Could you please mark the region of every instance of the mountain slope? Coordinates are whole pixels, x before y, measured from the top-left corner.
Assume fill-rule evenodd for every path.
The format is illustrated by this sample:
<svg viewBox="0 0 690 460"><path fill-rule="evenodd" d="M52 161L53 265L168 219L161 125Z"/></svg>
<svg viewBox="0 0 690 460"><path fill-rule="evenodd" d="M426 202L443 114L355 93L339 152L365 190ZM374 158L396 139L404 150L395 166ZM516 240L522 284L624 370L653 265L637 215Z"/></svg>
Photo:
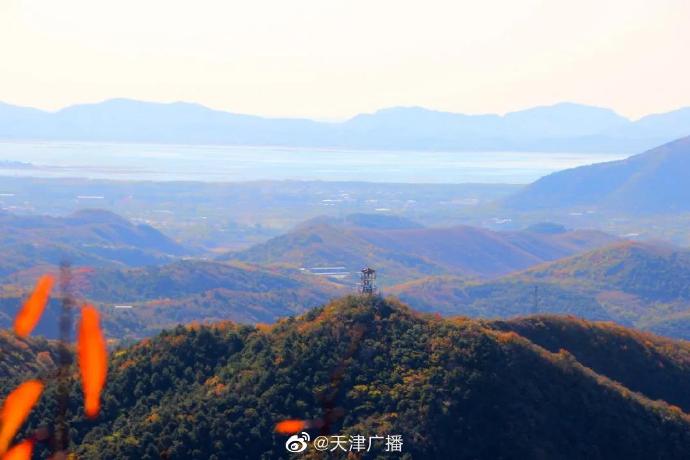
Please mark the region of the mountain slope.
<svg viewBox="0 0 690 460"><path fill-rule="evenodd" d="M83 210L65 217L57 217L0 213L0 225L3 231L0 237L0 246L3 256L0 266L0 276L41 265L57 266L64 261L77 265L105 266L144 265L164 262L187 253L186 249L150 226L134 224L111 212L99 210Z"/></svg>
<svg viewBox="0 0 690 460"><path fill-rule="evenodd" d="M690 133L685 109L652 116L633 122L608 109L571 103L564 103L527 109L502 115L470 115L437 111L416 107L394 107L367 114L361 114L340 123L325 123L302 119L275 119L224 112L189 103L155 103L124 99L112 99L100 103L76 105L54 112L48 112L0 104L0 139L72 140L201 144L265 145L417 150L491 150L621 152L639 151Z"/></svg>
<svg viewBox="0 0 690 460"><path fill-rule="evenodd" d="M566 350L585 366L655 400L659 399L680 407L686 412L690 411L690 345L608 323L593 323L569 317L541 315L505 321L496 321L488 323L493 328L505 331L513 331L555 354L562 349Z"/></svg>
<svg viewBox="0 0 690 460"><path fill-rule="evenodd" d="M293 231L241 252L226 255L225 259L235 259L257 264L286 264L297 267L342 266L350 272L356 272L367 264L380 270L382 283L400 282L428 275L452 274L470 276L494 276L525 268L543 262L611 243L616 238L601 232L583 230L550 232L533 230L510 232L496 232L475 227L461 226L442 228L407 228L399 229L365 228L357 226L318 222L300 226Z"/></svg>
<svg viewBox="0 0 690 460"><path fill-rule="evenodd" d="M517 280L509 276L495 280L483 281L474 281L452 276L432 276L393 286L385 289L386 294L395 295L415 308L423 311L436 312L449 316L460 315L476 318L507 318L534 313L570 314L593 320L613 320L612 315L592 295L571 289L558 283L538 282L527 280ZM538 305L535 309L535 287L537 287Z"/></svg>
<svg viewBox="0 0 690 460"><path fill-rule="evenodd" d="M548 208L563 209L573 208L623 211L644 214L683 212L690 210L690 187L687 180L690 175L690 137L685 137L624 160L597 164L557 172L538 180L505 200L503 204L508 208L522 211Z"/></svg>
<svg viewBox="0 0 690 460"><path fill-rule="evenodd" d="M76 298L92 302L101 309L104 321L114 338L121 339L139 338L152 335L164 328L182 324L227 320L245 323L272 322L281 317L302 312L307 308L321 304L333 297L345 293L347 289L316 277L288 271L270 270L244 264L227 264L204 261L182 260L171 264L124 269L102 268L91 270L72 270L71 290ZM59 336L58 327L61 309L58 299L52 299L36 329L36 334L54 338ZM0 298L0 327L9 327L26 293L8 290Z"/></svg>
<svg viewBox="0 0 690 460"><path fill-rule="evenodd" d="M537 266L522 272L485 282L473 282L451 277L431 277L391 287L386 292L399 296L416 308L477 317L507 317L538 312L566 313L597 320L608 320L680 338L690 338L690 329L687 319L690 313L690 251L671 247L642 243L625 242Z"/></svg>
<svg viewBox="0 0 690 460"><path fill-rule="evenodd" d="M0 389L8 388L10 383L19 381L22 377L48 373L54 370L59 362L59 343L41 338L20 339L10 330L0 329Z"/></svg>
<svg viewBox="0 0 690 460"><path fill-rule="evenodd" d="M81 458L154 458L233 459L291 458L285 449L286 437L274 433L275 422L288 418L311 420L322 428L306 429L313 434L401 434L405 456L418 459L579 458L682 458L690 454L690 417L662 401L655 402L583 366L570 352L552 353L513 332L503 332L474 321L450 321L421 316L394 302L377 299L346 298L270 328L241 327L225 323L210 327L178 328L114 354L100 418L88 424L78 416L72 419L73 439ZM43 400L33 419L50 419L50 401ZM382 444L375 444L369 458L387 458ZM304 453L305 458L322 458L318 452ZM688 345L672 342L669 347L677 350ZM608 339L610 331L602 330L599 335Z"/></svg>

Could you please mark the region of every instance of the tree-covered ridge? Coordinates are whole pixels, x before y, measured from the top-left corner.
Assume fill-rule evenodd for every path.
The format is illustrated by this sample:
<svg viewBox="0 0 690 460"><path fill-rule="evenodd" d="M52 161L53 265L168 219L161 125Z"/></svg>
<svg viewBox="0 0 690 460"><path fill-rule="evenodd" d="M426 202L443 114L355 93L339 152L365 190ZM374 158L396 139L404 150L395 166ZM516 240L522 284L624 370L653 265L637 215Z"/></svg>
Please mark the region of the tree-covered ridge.
<svg viewBox="0 0 690 460"><path fill-rule="evenodd" d="M0 387L4 388L7 381L15 381L26 375L36 375L54 370L59 360L59 345L55 342L40 338L21 339L8 330L0 329Z"/></svg>
<svg viewBox="0 0 690 460"><path fill-rule="evenodd" d="M576 352L560 351L554 354L513 331L500 330L499 325L464 319L446 319L415 313L393 299L347 297L297 317L286 318L271 326L251 327L225 323L209 326L181 327L113 353L101 417L95 425L73 417L73 441L80 458L259 459L289 458L284 445L286 437L273 433L276 421L293 418L318 421L333 434L402 434L406 458L494 459L499 458L682 458L690 454L690 417L662 401L655 402L582 365ZM589 340L613 341L608 335L620 332L601 327ZM34 422L49 414L49 396ZM361 458L388 458L379 450Z"/></svg>
<svg viewBox="0 0 690 460"><path fill-rule="evenodd" d="M450 316L461 315L477 318L505 318L534 313L571 314L593 320L613 320L610 314L597 300L593 295L573 289L563 283L521 279L510 276L488 281L475 281L457 277L447 276L445 277L429 277L398 285L386 289L387 293L398 296L414 308L424 311L437 312ZM537 302L535 306L535 287L536 287Z"/></svg>
<svg viewBox="0 0 690 460"><path fill-rule="evenodd" d="M197 260L185 260L161 266L151 266L118 270L100 270L89 276L82 294L97 300L122 302L124 299L134 301L183 297L221 288L237 291L264 292L277 289L286 291L298 288L302 280L275 270L268 270L247 264L231 264Z"/></svg>
<svg viewBox="0 0 690 460"><path fill-rule="evenodd" d="M102 310L104 325L112 339L137 339L156 334L162 329L174 327L181 323L221 321L227 319L244 323L272 322L280 317L303 312L308 308L322 304L347 289L324 279L287 270L269 269L238 263L232 264L198 260L182 260L171 264L121 269L72 270L72 291L79 297L94 303ZM0 327L9 327L26 292L10 286L0 290ZM53 338L58 337L60 302L54 299L49 304L36 330L37 334Z"/></svg>
<svg viewBox="0 0 690 460"><path fill-rule="evenodd" d="M449 315L458 314L476 317L500 318L537 313L571 314L593 320L612 320L624 325L631 326L679 338L690 338L690 251L656 244L632 242L621 242L610 246L544 264L494 280L474 281L453 277L430 277L388 288L387 292L397 295L417 309L439 311Z"/></svg>
<svg viewBox="0 0 690 460"><path fill-rule="evenodd" d="M690 299L690 251L669 246L636 242L622 242L614 245L532 268L523 273L524 278L556 280L561 280L570 284L580 284L594 288L614 287L619 290L650 299L657 299L663 301L675 299Z"/></svg>
<svg viewBox="0 0 690 460"><path fill-rule="evenodd" d="M627 328L608 322L591 322L568 316L539 315L510 320L486 322L488 326L503 331L513 331L542 347L554 353L562 349L566 350L585 366L653 399L663 400L671 404L679 406L684 412L690 412L690 343L661 337L649 333Z"/></svg>
<svg viewBox="0 0 690 460"><path fill-rule="evenodd" d="M0 261L0 277L6 278L19 272L39 266L44 267L54 267L65 261L75 265L85 265L97 267L137 266L165 263L177 257L191 252L149 225L133 223L111 212L93 209L84 209L64 217L56 217L44 215L18 215L0 211L0 224L4 230L0 237L0 249L4 257Z"/></svg>
<svg viewBox="0 0 690 460"><path fill-rule="evenodd" d="M343 266L349 271L357 271L367 264L381 269L381 281L386 284L399 283L430 275L459 275L475 277L492 277L524 269L545 262L610 244L619 238L595 230L576 230L557 232L545 232L538 229L518 231L494 231L482 228L462 225L447 227L415 228L410 226L389 228L373 227L356 219L352 222L340 222L333 220L317 219L296 228L292 231L240 252L229 253L222 257L263 265L284 264L300 267Z"/></svg>

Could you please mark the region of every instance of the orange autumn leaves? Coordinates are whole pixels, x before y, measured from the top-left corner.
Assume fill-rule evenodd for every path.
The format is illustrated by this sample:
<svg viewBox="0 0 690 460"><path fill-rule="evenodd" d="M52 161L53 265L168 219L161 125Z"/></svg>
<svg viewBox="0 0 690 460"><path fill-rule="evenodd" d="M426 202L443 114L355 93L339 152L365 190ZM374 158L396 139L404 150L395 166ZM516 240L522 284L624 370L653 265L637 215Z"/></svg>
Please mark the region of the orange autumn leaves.
<svg viewBox="0 0 690 460"><path fill-rule="evenodd" d="M31 380L21 384L7 397L2 407L0 414L0 454L4 453L17 432L42 394L43 390L43 384L39 381L35 380Z"/></svg>
<svg viewBox="0 0 690 460"><path fill-rule="evenodd" d="M275 430L277 433L286 435L296 433L301 431L307 427L307 422L302 420L290 419L292 420L284 420L277 423L275 427Z"/></svg>
<svg viewBox="0 0 690 460"><path fill-rule="evenodd" d="M101 330L98 310L89 305L82 307L82 313L78 331L78 357L84 395L85 412L89 418L96 417L100 409L100 395L107 376L107 360L106 343Z"/></svg>
<svg viewBox="0 0 690 460"><path fill-rule="evenodd" d="M48 300L50 292L54 284L54 277L50 275L44 275L39 280L33 292L23 306L16 316L14 324L15 333L21 338L25 338L30 334L37 324L44 310Z"/></svg>
<svg viewBox="0 0 690 460"><path fill-rule="evenodd" d="M78 333L77 353L85 401L84 405L86 414L90 418L96 417L100 410L100 396L105 383L107 372L107 354L106 343L101 329L99 313L92 305L85 305L82 309ZM25 441L8 450L9 445L39 399L43 391L44 385L40 380L31 380L21 384L7 396L0 411L0 459L5 460L30 459L33 448L33 441ZM17 336L25 338L33 331L44 311L55 279L49 274L40 278L34 290L17 314L14 324L14 329Z"/></svg>
<svg viewBox="0 0 690 460"><path fill-rule="evenodd" d="M33 441L29 440L26 440L18 444L8 451L2 458L2 460L29 460L32 458L33 448Z"/></svg>

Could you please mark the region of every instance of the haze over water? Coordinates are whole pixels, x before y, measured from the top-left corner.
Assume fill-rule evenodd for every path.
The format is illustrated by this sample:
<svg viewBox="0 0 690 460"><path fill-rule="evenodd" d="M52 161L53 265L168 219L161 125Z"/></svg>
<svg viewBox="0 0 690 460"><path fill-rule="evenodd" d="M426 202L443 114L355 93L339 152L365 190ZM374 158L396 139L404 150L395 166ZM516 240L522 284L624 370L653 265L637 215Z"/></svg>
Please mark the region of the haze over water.
<svg viewBox="0 0 690 460"><path fill-rule="evenodd" d="M179 145L63 142L0 142L0 161L30 163L31 168L8 163L0 164L0 175L20 177L76 177L96 179L172 181L232 182L262 180L307 180L412 183L528 183L555 171L595 163L626 158L624 154L513 152L444 152L335 150L302 148Z"/></svg>

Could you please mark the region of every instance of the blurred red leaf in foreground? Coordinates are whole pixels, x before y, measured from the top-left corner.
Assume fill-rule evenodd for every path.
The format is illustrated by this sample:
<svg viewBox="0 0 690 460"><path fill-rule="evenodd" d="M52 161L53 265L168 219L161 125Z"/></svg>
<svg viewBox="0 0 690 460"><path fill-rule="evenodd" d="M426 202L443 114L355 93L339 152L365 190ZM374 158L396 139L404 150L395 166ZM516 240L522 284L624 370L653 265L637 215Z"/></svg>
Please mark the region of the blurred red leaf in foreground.
<svg viewBox="0 0 690 460"><path fill-rule="evenodd" d="M100 397L107 375L107 356L106 343L100 325L100 314L92 305L86 305L82 308L78 334L78 341L77 345L79 366L81 372L82 386L84 394L84 404L86 415L91 418L96 417L100 410Z"/></svg>
<svg viewBox="0 0 690 460"><path fill-rule="evenodd" d="M28 336L37 324L44 310L46 305L55 280L52 275L43 275L38 281L34 290L15 317L14 328L16 334L20 337L24 338Z"/></svg>
<svg viewBox="0 0 690 460"><path fill-rule="evenodd" d="M296 433L301 431L307 427L307 423L302 420L284 420L276 424L275 431L281 434L291 434Z"/></svg>
<svg viewBox="0 0 690 460"><path fill-rule="evenodd" d="M29 460L32 458L33 448L33 442L29 440L26 440L13 447L2 456L2 460Z"/></svg>
<svg viewBox="0 0 690 460"><path fill-rule="evenodd" d="M0 414L0 455L6 452L9 445L21 426L40 397L43 391L43 384L37 380L30 380L20 385L8 395L2 407Z"/></svg>

